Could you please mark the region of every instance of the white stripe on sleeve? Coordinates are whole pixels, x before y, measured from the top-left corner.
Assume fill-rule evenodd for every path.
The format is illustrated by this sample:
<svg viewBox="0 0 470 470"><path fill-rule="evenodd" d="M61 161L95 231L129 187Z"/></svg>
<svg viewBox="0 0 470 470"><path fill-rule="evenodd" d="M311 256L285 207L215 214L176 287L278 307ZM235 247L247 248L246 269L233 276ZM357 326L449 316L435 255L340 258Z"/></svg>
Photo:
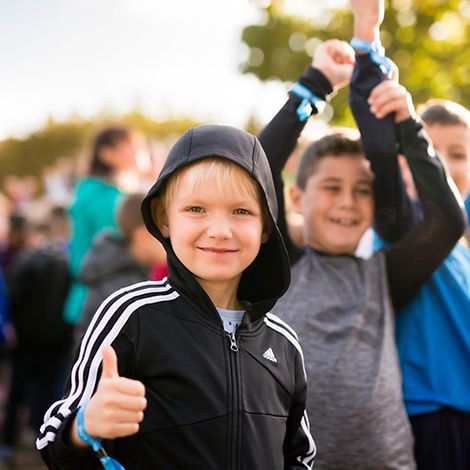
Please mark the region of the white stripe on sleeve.
<svg viewBox="0 0 470 470"><path fill-rule="evenodd" d="M168 285L162 285L162 282L147 281L142 283L132 285L116 292L106 299L97 311L81 343L79 355L72 369L70 390L67 396L52 405L46 413L39 437L36 441L36 447L40 450L50 442L55 440L57 432L65 418L77 407L89 401L97 384L99 367L102 359L101 348L112 343L133 313L142 306L155 303L167 301L177 298L179 294ZM102 342L97 342L103 331L106 335ZM85 373L86 366L90 366L86 375ZM125 308L122 306L129 303Z"/></svg>

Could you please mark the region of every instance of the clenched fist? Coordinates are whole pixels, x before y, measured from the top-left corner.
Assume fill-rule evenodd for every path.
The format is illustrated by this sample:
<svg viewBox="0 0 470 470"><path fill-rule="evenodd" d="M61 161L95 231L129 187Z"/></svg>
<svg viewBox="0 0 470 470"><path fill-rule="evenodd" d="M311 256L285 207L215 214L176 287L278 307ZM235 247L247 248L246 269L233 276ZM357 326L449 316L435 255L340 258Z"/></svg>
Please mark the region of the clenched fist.
<svg viewBox="0 0 470 470"><path fill-rule="evenodd" d="M350 83L351 77L355 60L355 55L354 51L348 43L335 39L323 42L317 49L311 65L321 71L328 79L332 83L333 88L337 89Z"/></svg>

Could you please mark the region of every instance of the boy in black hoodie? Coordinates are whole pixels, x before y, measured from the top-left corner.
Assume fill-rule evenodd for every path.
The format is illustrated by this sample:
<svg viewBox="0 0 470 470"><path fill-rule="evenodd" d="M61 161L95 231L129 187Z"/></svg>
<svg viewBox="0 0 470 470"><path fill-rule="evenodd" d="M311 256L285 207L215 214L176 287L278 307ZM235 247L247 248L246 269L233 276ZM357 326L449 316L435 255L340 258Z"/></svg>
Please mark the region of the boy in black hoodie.
<svg viewBox="0 0 470 470"><path fill-rule="evenodd" d="M104 453L104 448L128 469L309 469L316 453L305 411L306 383L302 352L293 329L268 312L290 284L289 264L280 233L276 225L277 203L268 162L258 140L245 132L225 126L202 126L186 132L174 146L156 183L143 202L142 211L148 230L161 241L167 251L169 276L161 282L144 282L119 290L108 298L97 311L78 350L64 398L49 408L36 445L49 468L97 468L99 459L106 468L118 468Z"/></svg>

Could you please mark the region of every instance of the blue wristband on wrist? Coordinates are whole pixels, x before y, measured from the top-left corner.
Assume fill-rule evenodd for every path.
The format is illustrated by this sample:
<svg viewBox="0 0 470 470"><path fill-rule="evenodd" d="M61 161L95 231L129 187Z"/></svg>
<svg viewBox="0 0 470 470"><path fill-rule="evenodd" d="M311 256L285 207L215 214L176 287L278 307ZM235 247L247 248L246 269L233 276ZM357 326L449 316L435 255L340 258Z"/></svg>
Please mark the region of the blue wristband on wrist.
<svg viewBox="0 0 470 470"><path fill-rule="evenodd" d="M322 112L326 104L325 101L314 94L307 88L298 82L296 82L290 90L291 93L302 99L302 100L296 111L296 113L301 122L306 121L311 114L314 108L318 113Z"/></svg>
<svg viewBox="0 0 470 470"><path fill-rule="evenodd" d="M351 39L350 44L353 49L369 53L371 60L379 66L385 75L390 76L392 69L392 65L389 59L385 56L385 52L383 47L379 44L375 42L371 43L365 40L355 37Z"/></svg>
<svg viewBox="0 0 470 470"><path fill-rule="evenodd" d="M90 446L94 450L98 457L102 465L105 470L126 470L120 463L108 456L105 450L101 444L101 439L99 440L95 439L88 434L85 429L84 424L84 408L80 406L76 415L77 429L78 437L85 443Z"/></svg>

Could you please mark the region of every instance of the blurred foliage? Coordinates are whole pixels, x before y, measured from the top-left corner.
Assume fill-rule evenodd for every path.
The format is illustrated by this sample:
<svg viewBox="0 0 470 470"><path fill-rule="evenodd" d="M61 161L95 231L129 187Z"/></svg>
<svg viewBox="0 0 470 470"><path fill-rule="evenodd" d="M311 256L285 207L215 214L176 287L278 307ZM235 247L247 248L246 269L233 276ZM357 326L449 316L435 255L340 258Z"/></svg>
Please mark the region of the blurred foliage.
<svg viewBox="0 0 470 470"><path fill-rule="evenodd" d="M411 92L415 103L422 103L431 98L443 98L457 101L470 108L470 64L467 51L470 46L470 0L422 0L418 2L410 0L391 0L386 3L385 18L381 28L381 38L387 54L400 67L400 82ZM342 9L337 6L328 7L328 1L316 2L301 0L258 0L261 16L259 24L247 26L242 32L242 39L250 51L247 61L241 66L244 73L253 73L261 80L275 79L294 82L309 64L316 48L322 41L333 38L349 41L352 36L353 18L348 8L349 2L343 3ZM332 102L334 109L333 123L347 125L353 123L347 104L347 90L342 90ZM303 15L297 10L292 13L292 5L296 3L303 8Z"/></svg>
<svg viewBox="0 0 470 470"><path fill-rule="evenodd" d="M254 114L251 114L248 119L244 127L244 130L254 135L258 135L261 130L263 126L263 125L257 118Z"/></svg>
<svg viewBox="0 0 470 470"><path fill-rule="evenodd" d="M22 139L10 138L0 142L0 180L10 175L22 176L31 175L39 176L44 168L51 165L60 158L75 159L86 147L95 131L102 126L114 122L124 123L142 132L147 136L159 139L168 139L177 137L190 127L200 124L190 119L177 119L162 121L156 121L138 112L134 112L123 116L109 116L92 121L82 119L78 117L73 117L67 122L56 122L50 118L44 128Z"/></svg>

